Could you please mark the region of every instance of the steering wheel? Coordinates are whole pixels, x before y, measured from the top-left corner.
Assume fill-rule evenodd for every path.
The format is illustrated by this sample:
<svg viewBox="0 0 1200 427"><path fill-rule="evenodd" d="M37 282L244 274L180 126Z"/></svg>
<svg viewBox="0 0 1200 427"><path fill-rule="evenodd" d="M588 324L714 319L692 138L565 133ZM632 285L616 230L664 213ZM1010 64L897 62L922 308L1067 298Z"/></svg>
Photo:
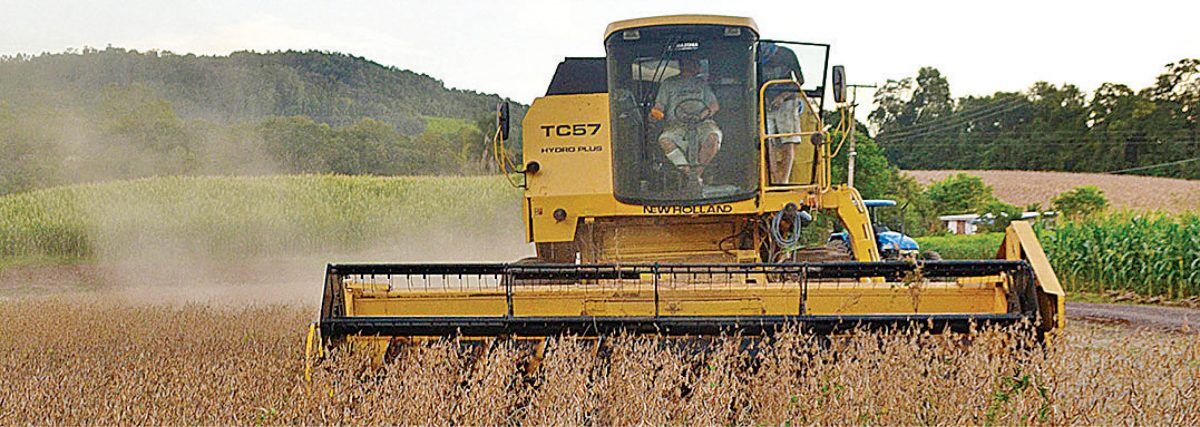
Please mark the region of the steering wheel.
<svg viewBox="0 0 1200 427"><path fill-rule="evenodd" d="M683 123L691 125L698 124L709 118L711 114L707 106L702 100L693 98L680 101L675 107L673 111L673 117Z"/></svg>

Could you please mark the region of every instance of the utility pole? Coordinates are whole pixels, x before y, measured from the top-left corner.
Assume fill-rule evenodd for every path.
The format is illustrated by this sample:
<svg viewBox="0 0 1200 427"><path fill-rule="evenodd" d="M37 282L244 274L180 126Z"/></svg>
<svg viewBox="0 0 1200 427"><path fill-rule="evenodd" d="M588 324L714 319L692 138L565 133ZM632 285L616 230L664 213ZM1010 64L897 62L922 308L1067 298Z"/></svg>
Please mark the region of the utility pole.
<svg viewBox="0 0 1200 427"><path fill-rule="evenodd" d="M849 108L849 135L847 135L849 139L848 156L847 181L847 186L854 188L855 165L856 153L856 140L855 136L856 124L854 113L857 106L857 88L876 88L876 85L870 85L850 84L846 86L851 88L851 100Z"/></svg>

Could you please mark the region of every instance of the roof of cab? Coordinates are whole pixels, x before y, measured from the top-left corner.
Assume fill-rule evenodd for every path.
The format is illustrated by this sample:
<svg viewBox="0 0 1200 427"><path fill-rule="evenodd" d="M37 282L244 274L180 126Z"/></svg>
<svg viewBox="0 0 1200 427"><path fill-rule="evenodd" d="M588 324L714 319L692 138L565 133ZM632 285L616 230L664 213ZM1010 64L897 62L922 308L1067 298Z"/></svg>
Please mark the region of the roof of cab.
<svg viewBox="0 0 1200 427"><path fill-rule="evenodd" d="M742 17L711 15L670 15L666 16L649 17L617 21L608 25L604 35L605 39L616 32L628 29L668 25L716 25L748 27L757 34L758 30L756 23L752 18Z"/></svg>

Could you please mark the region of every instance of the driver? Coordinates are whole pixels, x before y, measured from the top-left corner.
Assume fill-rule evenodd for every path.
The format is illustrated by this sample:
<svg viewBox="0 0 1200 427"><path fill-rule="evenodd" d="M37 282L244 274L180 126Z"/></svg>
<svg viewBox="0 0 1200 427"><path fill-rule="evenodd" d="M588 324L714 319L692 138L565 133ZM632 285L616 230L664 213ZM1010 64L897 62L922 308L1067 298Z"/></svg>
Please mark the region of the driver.
<svg viewBox="0 0 1200 427"><path fill-rule="evenodd" d="M700 60L689 55L680 59L680 74L665 79L660 86L649 118L654 121L666 120L663 131L660 135L658 141L667 159L674 165L684 172L699 177L705 166L711 162L720 148L722 132L711 117L718 111L719 105L711 87L698 75L701 69Z"/></svg>

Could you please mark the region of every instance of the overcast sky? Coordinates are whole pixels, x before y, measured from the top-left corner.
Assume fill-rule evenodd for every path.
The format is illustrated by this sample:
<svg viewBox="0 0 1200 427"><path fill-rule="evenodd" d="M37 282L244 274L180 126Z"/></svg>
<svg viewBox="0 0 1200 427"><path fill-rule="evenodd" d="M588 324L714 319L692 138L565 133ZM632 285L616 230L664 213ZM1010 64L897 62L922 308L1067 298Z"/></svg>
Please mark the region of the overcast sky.
<svg viewBox="0 0 1200 427"><path fill-rule="evenodd" d="M1074 83L1091 92L1103 81L1125 83L1137 89L1151 84L1166 63L1186 57L1200 57L1200 1L1072 2L1053 0L1027 1L864 2L846 1L631 1L609 2L540 1L296 1L197 1L143 0L62 2L58 1L0 0L0 54L56 52L69 48L116 46L141 50L158 49L182 53L225 54L237 50L313 49L344 52L434 76L450 86L499 94L527 103L544 92L556 64L565 56L603 56L602 34L606 24L614 20L666 14L699 13L747 16L756 19L765 38L832 43L832 63L845 65L851 83L874 83L914 75L919 66L934 65L948 77L954 96L1024 89L1037 80Z"/></svg>

